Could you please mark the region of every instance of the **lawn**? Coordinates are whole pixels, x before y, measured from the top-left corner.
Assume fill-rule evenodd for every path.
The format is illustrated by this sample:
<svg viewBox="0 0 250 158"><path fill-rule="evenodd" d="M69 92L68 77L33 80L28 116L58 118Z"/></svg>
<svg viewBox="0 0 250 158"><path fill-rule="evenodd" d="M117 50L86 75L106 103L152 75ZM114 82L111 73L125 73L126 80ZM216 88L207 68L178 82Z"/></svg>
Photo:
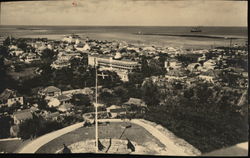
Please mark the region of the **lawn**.
<svg viewBox="0 0 250 158"><path fill-rule="evenodd" d="M111 123L108 125L99 125L99 138L102 139L107 139L111 138L114 139L118 139L120 138L124 140L127 138L132 141L137 143L139 145L143 145L149 143L153 143L158 145L159 147L164 148L165 146L158 140L142 127L138 125L134 124L129 128L125 129L125 132L123 127L130 124L131 123L127 123L123 122L124 123ZM66 134L60 137L55 139L41 147L36 153L54 153L62 148L64 143L67 145L69 145L80 141L91 140L95 139L95 128L93 127L81 127L81 128Z"/></svg>

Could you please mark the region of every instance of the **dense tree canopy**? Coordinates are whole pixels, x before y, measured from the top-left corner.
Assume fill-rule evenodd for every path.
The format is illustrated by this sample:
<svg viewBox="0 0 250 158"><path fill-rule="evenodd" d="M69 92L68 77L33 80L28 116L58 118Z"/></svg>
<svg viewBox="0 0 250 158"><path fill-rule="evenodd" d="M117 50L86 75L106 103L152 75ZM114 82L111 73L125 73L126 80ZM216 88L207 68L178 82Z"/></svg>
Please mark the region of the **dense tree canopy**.
<svg viewBox="0 0 250 158"><path fill-rule="evenodd" d="M186 66L192 63L198 62L197 61L197 60L199 56L199 54L188 54L190 55L187 54L185 55L181 55L177 56L177 60L179 60L182 64L183 62L184 66Z"/></svg>
<svg viewBox="0 0 250 158"><path fill-rule="evenodd" d="M183 84L181 89L175 89L171 82L170 82L164 90L159 93L157 93L160 98L165 98L164 103L158 106L149 106L149 111L146 116L147 119L157 122L166 127L180 137L184 139L199 149L203 152L207 152L227 146L230 146L240 142L246 141L248 137L247 134L246 112L243 116L240 112L243 106L238 106L237 104L242 94L242 91L236 91L230 88L221 87L197 81L197 83L191 85ZM246 100L243 105L247 104Z"/></svg>
<svg viewBox="0 0 250 158"><path fill-rule="evenodd" d="M122 86L119 86L114 88L114 92L113 92L115 97L118 98L120 98L120 102L122 103L128 100L129 98L128 90Z"/></svg>
<svg viewBox="0 0 250 158"><path fill-rule="evenodd" d="M145 102L148 106L157 106L159 103L160 102L158 94L158 90L156 86L151 82L153 81L148 81L150 82L145 83L142 88L142 97Z"/></svg>
<svg viewBox="0 0 250 158"><path fill-rule="evenodd" d="M129 83L134 85L135 84L142 84L143 81L145 76L144 77L143 73L137 72L133 72L128 74L129 82Z"/></svg>
<svg viewBox="0 0 250 158"><path fill-rule="evenodd" d="M10 135L10 131L11 121L12 121L10 116L6 117L0 117L0 126L1 124L0 129L0 139L4 138L8 138Z"/></svg>
<svg viewBox="0 0 250 158"><path fill-rule="evenodd" d="M26 39L23 39L21 38L17 40L17 47L23 50L23 51L27 51L27 48L28 46L25 40Z"/></svg>
<svg viewBox="0 0 250 158"><path fill-rule="evenodd" d="M99 96L100 97L98 97L100 102L107 105L111 105L114 104L114 99L115 97L112 93L104 91L105 92L101 92Z"/></svg>
<svg viewBox="0 0 250 158"><path fill-rule="evenodd" d="M51 50L47 48L42 51L41 59L43 63L43 65L46 64L44 65L49 65L54 61L56 57L56 53Z"/></svg>
<svg viewBox="0 0 250 158"><path fill-rule="evenodd" d="M37 117L32 118L34 119L30 119L26 120L20 124L19 128L18 137L20 137L25 140L31 138L31 137L35 137L38 130L39 130L40 122L39 118Z"/></svg>
<svg viewBox="0 0 250 158"><path fill-rule="evenodd" d="M55 121L47 120L49 121L42 119L44 118L38 117L35 115L34 114L33 119L30 119L26 120L20 124L19 128L18 137L22 138L24 140L35 137L40 136L44 134L48 133L52 131L57 130L63 127L61 123Z"/></svg>
<svg viewBox="0 0 250 158"><path fill-rule="evenodd" d="M9 51L7 47L5 46L0 46L0 57L5 57L5 58L9 56Z"/></svg>
<svg viewBox="0 0 250 158"><path fill-rule="evenodd" d="M110 88L115 86L120 83L121 83L121 79L120 78L117 74L116 72L110 71L101 71L103 72L98 72L98 84L103 85L105 87Z"/></svg>
<svg viewBox="0 0 250 158"><path fill-rule="evenodd" d="M89 106L91 105L89 96L84 94L75 94L72 96L71 103L77 106L86 106L84 107Z"/></svg>

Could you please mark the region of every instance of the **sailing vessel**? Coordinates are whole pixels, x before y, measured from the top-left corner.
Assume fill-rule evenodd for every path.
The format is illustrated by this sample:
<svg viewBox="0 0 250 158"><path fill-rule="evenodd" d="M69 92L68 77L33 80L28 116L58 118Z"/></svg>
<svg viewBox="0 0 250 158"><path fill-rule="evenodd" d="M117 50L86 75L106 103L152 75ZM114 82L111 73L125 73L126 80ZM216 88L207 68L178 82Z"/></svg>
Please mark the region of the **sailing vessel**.
<svg viewBox="0 0 250 158"><path fill-rule="evenodd" d="M202 32L201 28L199 27L194 27L189 31L192 32Z"/></svg>

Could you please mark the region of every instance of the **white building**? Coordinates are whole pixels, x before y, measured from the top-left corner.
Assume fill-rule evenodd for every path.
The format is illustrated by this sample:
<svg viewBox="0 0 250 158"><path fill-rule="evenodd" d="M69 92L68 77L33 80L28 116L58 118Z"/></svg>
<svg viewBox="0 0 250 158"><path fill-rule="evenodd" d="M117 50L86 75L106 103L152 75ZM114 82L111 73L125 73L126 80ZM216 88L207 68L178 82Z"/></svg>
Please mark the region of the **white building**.
<svg viewBox="0 0 250 158"><path fill-rule="evenodd" d="M210 59L210 60L207 61L203 63L203 68L207 70L213 70L216 66L216 62L215 61Z"/></svg>
<svg viewBox="0 0 250 158"><path fill-rule="evenodd" d="M140 49L139 48L130 46L130 47L125 48L130 51L132 50L138 53L139 51L140 53Z"/></svg>
<svg viewBox="0 0 250 158"><path fill-rule="evenodd" d="M91 48L87 43L84 45L78 45L76 46L76 50L84 52L82 51L85 51L92 49Z"/></svg>
<svg viewBox="0 0 250 158"><path fill-rule="evenodd" d="M31 53L30 53L22 60L26 63L31 63L31 62L40 60L40 57L38 55Z"/></svg>
<svg viewBox="0 0 250 158"><path fill-rule="evenodd" d="M113 105L105 109L107 110L107 112L110 116L112 118L116 118L118 116L127 114L126 113L126 109L122 107L114 105Z"/></svg>
<svg viewBox="0 0 250 158"><path fill-rule="evenodd" d="M51 97L56 97L60 95L61 95L61 90L58 88L54 86L49 86L47 87L40 92L40 94L45 96L49 98L47 99L51 99Z"/></svg>
<svg viewBox="0 0 250 158"><path fill-rule="evenodd" d="M182 67L182 63L175 59L171 59L167 61L165 61L165 65L163 66L168 70L173 69L175 69L173 70L178 69Z"/></svg>
<svg viewBox="0 0 250 158"><path fill-rule="evenodd" d="M18 56L24 53L24 51L22 49L18 48L14 50L9 51L11 52L9 53L14 56Z"/></svg>
<svg viewBox="0 0 250 158"><path fill-rule="evenodd" d="M70 66L70 60L73 58L81 58L80 53L72 53L60 52L57 56L57 60L54 61L50 66L55 69L61 69L61 68Z"/></svg>
<svg viewBox="0 0 250 158"><path fill-rule="evenodd" d="M74 106L70 103L66 103L61 105L58 107L58 108L59 111L63 112L67 112L71 110Z"/></svg>
<svg viewBox="0 0 250 158"><path fill-rule="evenodd" d="M177 50L178 49L171 47L169 47L165 49L169 52L176 52Z"/></svg>
<svg viewBox="0 0 250 158"><path fill-rule="evenodd" d="M68 60L58 60L54 61L51 65L50 64L51 68L57 69L61 69L61 68L70 66L70 64Z"/></svg>
<svg viewBox="0 0 250 158"><path fill-rule="evenodd" d="M59 107L60 103L60 101L56 98L51 98L48 103L48 106L51 107Z"/></svg>
<svg viewBox="0 0 250 158"><path fill-rule="evenodd" d="M207 49L202 49L200 50L193 50L192 53L197 54L205 54L209 52Z"/></svg>
<svg viewBox="0 0 250 158"><path fill-rule="evenodd" d="M52 50L54 48L53 45L49 44L47 46L48 49Z"/></svg>
<svg viewBox="0 0 250 158"><path fill-rule="evenodd" d="M23 97L16 97L12 98L9 98L7 101L7 103L8 107L9 107L16 103L20 103L22 106L24 104L24 100Z"/></svg>
<svg viewBox="0 0 250 158"><path fill-rule="evenodd" d="M152 46L146 46L148 47L144 47L143 50L146 51L152 52L156 51L156 48Z"/></svg>
<svg viewBox="0 0 250 158"><path fill-rule="evenodd" d="M71 36L67 36L62 39L63 42L71 43L75 43L76 44L80 43L80 37L77 35L69 35Z"/></svg>
<svg viewBox="0 0 250 158"><path fill-rule="evenodd" d="M124 81L128 81L128 74L137 67L140 66L138 62L133 61L129 60L123 60L119 57L122 57L117 53L115 57L120 60L113 59L113 57L111 56L90 55L88 57L88 64L91 66L95 66L95 62L96 63L100 66L100 70L107 70L116 72L123 82Z"/></svg>
<svg viewBox="0 0 250 158"><path fill-rule="evenodd" d="M187 70L191 71L191 72L195 71L199 71L203 68L202 67L200 63L192 63L187 66Z"/></svg>
<svg viewBox="0 0 250 158"><path fill-rule="evenodd" d="M202 56L198 58L198 62L201 61L205 61L206 59L206 55L204 53Z"/></svg>
<svg viewBox="0 0 250 158"><path fill-rule="evenodd" d="M10 51L15 50L17 50L19 48L15 45L10 45L9 48Z"/></svg>
<svg viewBox="0 0 250 158"><path fill-rule="evenodd" d="M214 77L205 75L200 75L197 77L205 81L210 83L214 83Z"/></svg>

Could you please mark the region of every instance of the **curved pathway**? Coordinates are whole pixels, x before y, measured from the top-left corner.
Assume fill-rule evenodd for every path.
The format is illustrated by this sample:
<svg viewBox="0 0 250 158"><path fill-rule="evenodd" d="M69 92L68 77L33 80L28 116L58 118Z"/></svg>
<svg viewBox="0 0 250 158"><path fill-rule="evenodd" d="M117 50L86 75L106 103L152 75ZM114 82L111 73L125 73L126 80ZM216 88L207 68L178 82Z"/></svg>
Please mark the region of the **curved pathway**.
<svg viewBox="0 0 250 158"><path fill-rule="evenodd" d="M168 151L169 155L180 156L194 156L196 155L191 155L186 152L185 153L185 149L181 148L174 143L173 140L168 137L161 132L157 129L154 127L139 120L131 120L131 122L132 122L139 125L143 127L150 133L155 137L163 144L166 146L166 150Z"/></svg>
<svg viewBox="0 0 250 158"><path fill-rule="evenodd" d="M167 150L170 154L169 155L188 156L195 156L186 152L185 153L185 149L181 148L173 142L173 140L169 138L152 125L145 123L142 121L138 119L132 119L131 122L140 126L141 126L155 137L163 144L165 145ZM61 136L65 134L75 130L83 126L83 122L81 122L56 131L49 133L38 138L34 140L22 148L19 152L20 153L34 153L41 147L52 140ZM101 119L103 120L99 120L99 122L107 122L105 121L114 122L123 122L122 120L118 119Z"/></svg>
<svg viewBox="0 0 250 158"><path fill-rule="evenodd" d="M83 122L81 122L61 129L44 135L32 141L25 146L21 149L20 149L18 153L34 153L41 147L45 144L53 140L54 139L59 137L65 134L75 130L83 126Z"/></svg>

